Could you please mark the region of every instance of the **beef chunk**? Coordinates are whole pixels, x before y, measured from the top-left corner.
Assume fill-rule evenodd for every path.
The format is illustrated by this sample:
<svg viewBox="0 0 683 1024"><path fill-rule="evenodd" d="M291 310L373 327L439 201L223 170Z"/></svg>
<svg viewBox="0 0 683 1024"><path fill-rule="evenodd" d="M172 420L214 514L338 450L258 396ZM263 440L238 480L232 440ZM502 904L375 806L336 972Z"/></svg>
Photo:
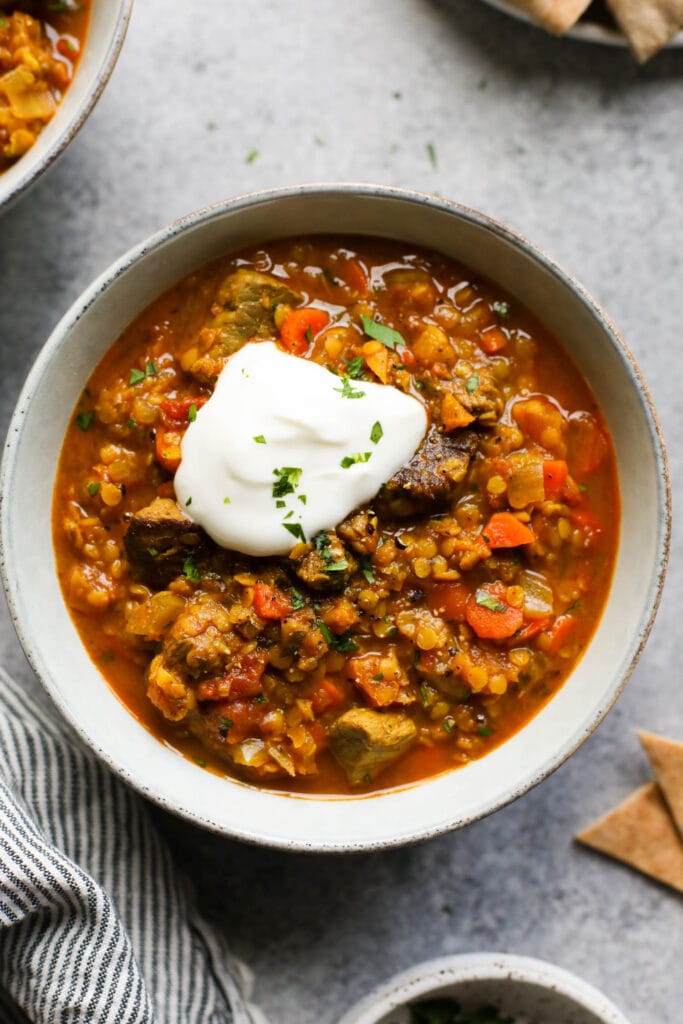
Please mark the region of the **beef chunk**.
<svg viewBox="0 0 683 1024"><path fill-rule="evenodd" d="M440 387L441 393L451 393L467 411L483 425L492 425L496 423L502 413L504 406L504 397L496 380L490 372L484 368L478 368L465 379L455 376L449 381Z"/></svg>
<svg viewBox="0 0 683 1024"><path fill-rule="evenodd" d="M374 778L377 774L400 756L416 738L417 730L412 720L402 712L383 712L362 708L354 708L339 716L329 729L330 748L346 773L350 782L355 785L367 781L367 776Z"/></svg>
<svg viewBox="0 0 683 1024"><path fill-rule="evenodd" d="M216 298L213 317L200 332L200 350L206 352L190 367L190 372L205 384L214 381L228 357L236 351L248 340L274 338L277 333L274 320L275 309L279 305L299 305L302 298L276 278L246 269L240 269L228 276L222 283Z"/></svg>
<svg viewBox="0 0 683 1024"><path fill-rule="evenodd" d="M356 560L345 547L335 531L324 531L317 535L313 546L308 548L299 559L294 559L296 575L312 590L320 592L335 592L345 587L357 566Z"/></svg>
<svg viewBox="0 0 683 1024"><path fill-rule="evenodd" d="M381 511L390 516L402 517L429 512L434 505L440 505L452 498L468 470L471 459L476 450L479 439L478 433L471 429L461 429L448 434L443 433L432 424L419 448L409 463L389 480L380 493L378 503Z"/></svg>
<svg viewBox="0 0 683 1024"><path fill-rule="evenodd" d="M159 497L133 516L124 539L127 556L133 573L139 579L156 590L165 588L173 579L182 574L185 560L191 555L197 561L208 554L213 544L205 533L180 511L175 501Z"/></svg>
<svg viewBox="0 0 683 1024"><path fill-rule="evenodd" d="M377 525L377 516L370 510L363 510L353 513L337 527L337 531L344 541L350 545L354 551L361 555L371 555L376 551L378 538Z"/></svg>
<svg viewBox="0 0 683 1024"><path fill-rule="evenodd" d="M241 639L235 635L232 619L227 609L221 604L207 597L203 596L187 603L183 611L176 619L163 642L162 653L165 667L171 670L177 669L194 678L204 675L217 675L223 672L243 645Z"/></svg>

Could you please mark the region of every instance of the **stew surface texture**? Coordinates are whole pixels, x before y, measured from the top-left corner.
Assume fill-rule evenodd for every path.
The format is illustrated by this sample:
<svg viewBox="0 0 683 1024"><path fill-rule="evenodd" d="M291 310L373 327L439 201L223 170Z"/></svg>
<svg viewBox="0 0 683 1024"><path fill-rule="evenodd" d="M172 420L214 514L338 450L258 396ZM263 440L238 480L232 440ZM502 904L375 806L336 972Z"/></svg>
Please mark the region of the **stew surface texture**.
<svg viewBox="0 0 683 1024"><path fill-rule="evenodd" d="M26 0L22 2L0 3L0 172L6 169L32 147L41 131L54 115L65 91L72 81L86 35L89 13L89 0Z"/></svg>
<svg viewBox="0 0 683 1024"><path fill-rule="evenodd" d="M143 312L108 351L86 386L65 438L55 486L53 524L57 567L64 596L86 648L119 698L154 735L203 766L260 784L299 792L348 794L404 785L477 759L521 728L556 692L583 652L596 625L609 589L618 538L619 495L612 443L591 391L563 349L516 300L442 256L377 239L320 237L281 241L219 260L182 280ZM173 482L194 431L208 421L217 379L226 363L269 351L315 362L326 370L318 374L356 417L376 385L396 389L421 404L426 431L414 454L360 506L312 537L301 526L310 491L296 455L267 462L274 410L263 409L263 432L251 426L254 466L267 459L262 484L288 540L286 554L252 556L221 548L193 519L192 494ZM378 417L361 449L335 462L340 491L397 433ZM219 501L229 508L235 496L216 473ZM249 408L250 425L258 422L259 409Z"/></svg>

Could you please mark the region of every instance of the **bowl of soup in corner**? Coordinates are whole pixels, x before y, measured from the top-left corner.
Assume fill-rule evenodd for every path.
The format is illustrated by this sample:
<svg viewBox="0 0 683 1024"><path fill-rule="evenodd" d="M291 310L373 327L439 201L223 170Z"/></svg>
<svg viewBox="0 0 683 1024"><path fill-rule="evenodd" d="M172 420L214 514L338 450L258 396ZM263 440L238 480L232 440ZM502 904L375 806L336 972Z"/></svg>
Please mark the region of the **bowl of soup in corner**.
<svg viewBox="0 0 683 1024"><path fill-rule="evenodd" d="M442 199L378 185L306 185L233 199L178 221L124 256L87 290L54 330L29 375L10 426L2 473L3 578L14 623L28 657L59 709L102 759L141 792L195 823L236 838L287 849L325 851L365 850L404 844L465 825L501 807L539 782L576 750L613 705L634 667L658 605L669 542L669 490L665 453L654 410L639 371L615 329L581 286L523 238L481 214Z"/></svg>
<svg viewBox="0 0 683 1024"><path fill-rule="evenodd" d="M122 45L131 11L132 0L66 0L56 3L45 0L4 0L0 5L0 178L0 210L18 197L55 161L83 124L107 83Z"/></svg>

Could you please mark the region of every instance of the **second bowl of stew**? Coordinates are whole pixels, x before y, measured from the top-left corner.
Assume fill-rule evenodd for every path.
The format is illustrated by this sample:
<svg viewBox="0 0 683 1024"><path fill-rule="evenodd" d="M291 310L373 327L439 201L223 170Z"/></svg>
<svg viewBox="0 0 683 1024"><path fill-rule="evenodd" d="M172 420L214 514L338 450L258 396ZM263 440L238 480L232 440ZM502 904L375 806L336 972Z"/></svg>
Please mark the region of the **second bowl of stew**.
<svg viewBox="0 0 683 1024"><path fill-rule="evenodd" d="M208 827L249 840L295 849L358 849L401 844L459 826L501 806L544 777L576 748L613 704L635 663L656 609L669 540L668 488L663 447L647 391L618 334L580 287L526 241L474 212L431 197L371 186L308 186L234 200L183 220L128 255L86 293L47 342L18 404L3 469L4 578L12 612L29 658L67 718L118 772L158 802Z"/></svg>

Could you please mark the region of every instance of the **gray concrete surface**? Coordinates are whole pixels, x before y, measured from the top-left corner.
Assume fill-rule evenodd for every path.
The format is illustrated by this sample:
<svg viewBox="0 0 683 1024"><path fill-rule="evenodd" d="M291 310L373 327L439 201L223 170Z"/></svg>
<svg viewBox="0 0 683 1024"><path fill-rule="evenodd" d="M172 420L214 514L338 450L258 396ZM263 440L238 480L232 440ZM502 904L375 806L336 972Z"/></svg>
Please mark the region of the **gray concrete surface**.
<svg viewBox="0 0 683 1024"><path fill-rule="evenodd" d="M25 373L54 323L87 283L124 249L175 217L210 202L254 188L310 180L371 180L440 192L505 220L544 247L586 284L621 327L649 382L668 439L675 493L681 485L683 287L681 271L683 228L683 51L665 53L640 70L626 52L549 39L473 0L261 0L201 0L186 4L139 0L121 59L99 107L54 170L0 220L0 417L4 430ZM421 959L464 951L499 949L549 958L603 988L637 1024L679 1024L683 1019L683 920L681 900L668 890L572 845L572 834L649 776L633 732L637 725L683 738L680 655L683 566L680 538L675 532L670 574L655 632L627 691L601 728L560 771L520 802L463 832L385 855L320 858L281 855L222 841L164 817L162 821L181 862L198 880L201 902L255 972L257 999L277 1024L330 1024L373 984ZM0 660L31 687L35 686L4 611L0 620Z"/></svg>

